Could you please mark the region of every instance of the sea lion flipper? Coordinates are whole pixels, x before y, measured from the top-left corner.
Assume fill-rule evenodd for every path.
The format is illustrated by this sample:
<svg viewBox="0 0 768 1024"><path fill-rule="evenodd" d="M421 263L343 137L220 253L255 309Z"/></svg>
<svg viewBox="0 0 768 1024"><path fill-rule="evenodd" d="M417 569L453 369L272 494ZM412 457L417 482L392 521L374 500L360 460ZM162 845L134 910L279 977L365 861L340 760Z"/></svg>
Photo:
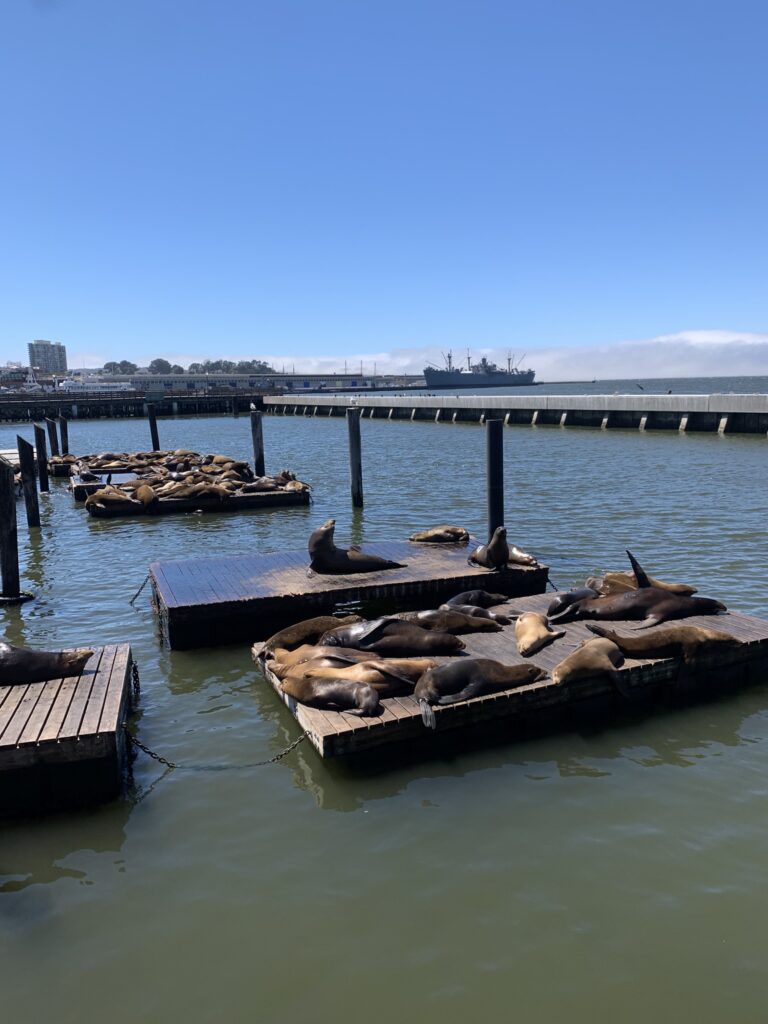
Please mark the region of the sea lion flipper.
<svg viewBox="0 0 768 1024"><path fill-rule="evenodd" d="M426 727L434 730L436 727L436 718L433 709L427 700L422 698L419 702L420 709L423 722Z"/></svg>
<svg viewBox="0 0 768 1024"><path fill-rule="evenodd" d="M638 588L643 589L653 586L648 576L639 564L631 552L627 548L626 552L632 566L637 583Z"/></svg>

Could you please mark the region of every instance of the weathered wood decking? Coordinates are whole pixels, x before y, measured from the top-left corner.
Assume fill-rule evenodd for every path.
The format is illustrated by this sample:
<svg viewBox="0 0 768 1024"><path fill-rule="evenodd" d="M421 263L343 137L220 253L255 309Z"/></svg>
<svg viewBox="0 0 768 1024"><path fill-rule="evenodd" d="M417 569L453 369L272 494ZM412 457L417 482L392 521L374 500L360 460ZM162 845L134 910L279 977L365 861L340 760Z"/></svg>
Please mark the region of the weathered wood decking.
<svg viewBox="0 0 768 1024"><path fill-rule="evenodd" d="M404 568L341 576L309 574L307 550L269 554L159 562L150 565L150 576L162 639L172 648L180 649L266 639L279 628L313 616L355 606L368 614L433 607L460 591L481 588L516 596L544 592L548 573L547 566L529 567L515 566L499 573L467 565L467 557L472 546L391 542L365 545L366 551L406 564Z"/></svg>
<svg viewBox="0 0 768 1024"><path fill-rule="evenodd" d="M282 692L279 680L267 669L265 675L321 757L346 755L398 742L429 743L433 736L453 730L513 717L519 718L594 697L610 697L615 691L611 682L603 676L556 686L550 676L556 665L576 649L580 641L594 637L583 622L564 624L566 635L525 660L517 653L513 624L496 633L481 633L462 636L468 656L491 658L508 664L533 663L548 671L548 676L530 685L434 709L438 725L434 733L423 725L417 701L411 696L383 699L383 712L379 717L362 718L342 712L320 710L304 706ZM698 689L714 684L735 686L768 673L768 621L734 613L716 616L702 616L685 619L685 624L705 626L727 632L745 642L742 646L707 655L706 665L679 679L679 663L672 659L641 660L627 659L621 670L626 687L640 695L660 686ZM542 594L515 600L494 610L503 612L506 607L544 612L554 595ZM633 622L605 623L623 635L633 635L637 626ZM262 645L256 645L254 656L259 655Z"/></svg>
<svg viewBox="0 0 768 1024"><path fill-rule="evenodd" d="M55 679L40 683L0 686L0 814L25 814L44 809L94 802L116 796L120 791L126 753L123 726L130 706L132 657L129 644L96 648L80 676Z"/></svg>
<svg viewBox="0 0 768 1024"><path fill-rule="evenodd" d="M233 494L223 500L212 496L198 496L190 498L162 498L148 510L138 502L110 502L102 508L98 503L87 508L90 515L97 518L124 518L154 516L192 512L229 513L276 507L289 507L309 505L311 494L307 491L268 491L248 494Z"/></svg>

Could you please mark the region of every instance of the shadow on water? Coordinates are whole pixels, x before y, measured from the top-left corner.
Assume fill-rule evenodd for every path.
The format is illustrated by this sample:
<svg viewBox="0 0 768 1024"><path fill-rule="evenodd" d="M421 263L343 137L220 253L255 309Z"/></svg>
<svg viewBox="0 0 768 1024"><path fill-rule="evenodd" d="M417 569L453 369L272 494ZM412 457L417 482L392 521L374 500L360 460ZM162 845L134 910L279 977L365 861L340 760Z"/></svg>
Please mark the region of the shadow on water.
<svg viewBox="0 0 768 1024"><path fill-rule="evenodd" d="M551 765L560 777L599 777L613 773L591 761L607 764L627 758L646 768L665 766L692 767L702 758L697 749L713 743L732 748L749 741L741 734L745 721L764 709L768 688L768 679L734 692L733 687L721 687L691 695L655 692L630 703L618 695L585 700L564 709L484 725L473 730L428 733L419 742L402 742L388 747L342 758L323 759L305 744L291 765L295 784L311 794L321 809L354 812L371 799L383 799L400 793L411 780L462 776L503 767L526 768ZM703 718L692 714L696 709L717 714ZM655 724L651 734L646 727L650 720Z"/></svg>

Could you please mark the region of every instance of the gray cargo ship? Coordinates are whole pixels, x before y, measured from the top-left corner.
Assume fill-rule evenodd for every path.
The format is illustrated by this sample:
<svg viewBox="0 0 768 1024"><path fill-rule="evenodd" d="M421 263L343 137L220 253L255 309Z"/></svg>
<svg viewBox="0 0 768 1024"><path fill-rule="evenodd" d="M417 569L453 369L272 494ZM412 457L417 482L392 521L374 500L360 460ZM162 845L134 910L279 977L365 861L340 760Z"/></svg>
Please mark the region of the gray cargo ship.
<svg viewBox="0 0 768 1024"><path fill-rule="evenodd" d="M443 370L430 366L425 367L423 372L427 388L478 388L533 385L536 371L530 370L521 370L514 364L511 355L507 360L508 366L506 370L482 357L479 363L472 364L469 352L467 354L467 368L454 368L451 351L444 355L446 366Z"/></svg>

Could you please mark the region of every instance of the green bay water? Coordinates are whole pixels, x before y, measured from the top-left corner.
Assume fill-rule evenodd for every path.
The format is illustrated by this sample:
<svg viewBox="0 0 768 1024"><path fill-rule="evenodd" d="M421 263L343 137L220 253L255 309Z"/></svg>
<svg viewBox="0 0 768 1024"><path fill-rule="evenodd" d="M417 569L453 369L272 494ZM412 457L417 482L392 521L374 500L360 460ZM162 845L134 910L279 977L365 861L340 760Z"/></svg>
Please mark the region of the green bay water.
<svg viewBox="0 0 768 1024"><path fill-rule="evenodd" d="M768 743L768 684L685 708L660 707L654 716L626 710L614 720L478 740L422 758L392 754L388 764L357 768L320 760L306 742L275 766L213 773L170 772L139 754L131 798L85 812L0 824L0 935L3 1020L79 1022L99 1015L110 1021L301 1022L362 1015L373 1024L409 1019L446 1024L505 1016L523 1021L677 1019L763 1021L768 1003ZM449 520L482 534L485 520L484 431L478 425L366 420L362 425L366 509L354 516L350 509L345 422L338 418L265 417L267 471L288 467L315 486L312 507L241 514L96 521L74 505L63 481L42 497L43 536L30 540L18 505L23 581L38 600L0 615L6 640L44 647L130 642L143 679L137 728L143 741L173 760L234 765L272 756L299 733L251 661L247 645L174 653L158 647L146 589L133 609L129 603L153 560L302 548L314 526L335 515L339 544L405 537L415 529ZM768 618L766 438L514 426L505 431L505 508L510 540L540 556L561 589L605 568L625 568L625 546L661 578L686 580L738 610ZM251 457L246 416L160 420L162 445ZM143 420L70 422L72 451L146 450L150 431ZM0 447L12 447L17 432L31 439L31 426L2 425Z"/></svg>

